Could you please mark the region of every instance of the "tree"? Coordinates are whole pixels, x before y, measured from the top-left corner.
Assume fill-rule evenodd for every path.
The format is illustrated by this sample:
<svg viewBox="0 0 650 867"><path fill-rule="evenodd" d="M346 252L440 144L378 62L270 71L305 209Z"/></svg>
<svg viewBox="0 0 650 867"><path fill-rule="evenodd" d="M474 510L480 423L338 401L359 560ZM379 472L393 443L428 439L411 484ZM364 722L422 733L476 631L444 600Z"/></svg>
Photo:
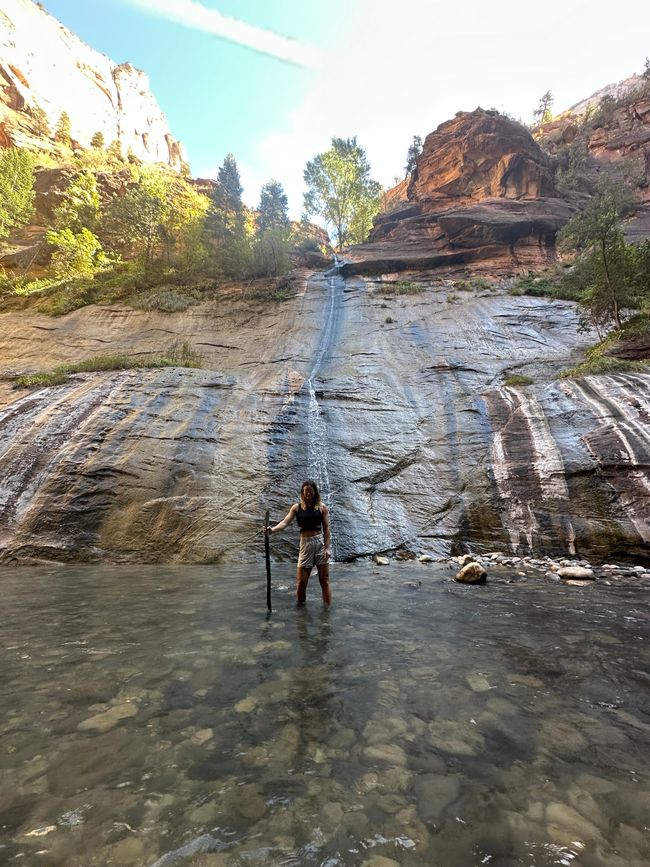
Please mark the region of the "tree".
<svg viewBox="0 0 650 867"><path fill-rule="evenodd" d="M104 134L100 131L96 131L93 135L91 139L90 146L98 150L103 150L105 146L105 139Z"/></svg>
<svg viewBox="0 0 650 867"><path fill-rule="evenodd" d="M553 98L551 92L548 91L541 97L538 108L534 111L533 115L539 125L546 123L552 120L552 110Z"/></svg>
<svg viewBox="0 0 650 867"><path fill-rule="evenodd" d="M142 170L139 183L127 191L126 195L113 201L108 214L107 227L108 235L114 247L139 259L147 270L154 261L157 246L161 243L162 228L171 211L170 192L170 178L154 168L148 167Z"/></svg>
<svg viewBox="0 0 650 867"><path fill-rule="evenodd" d="M81 173L74 179L65 192L65 197L54 213L54 228L59 229L68 228L75 232L79 232L83 227L95 232L100 219L100 197L95 175L91 172L86 171Z"/></svg>
<svg viewBox="0 0 650 867"><path fill-rule="evenodd" d="M381 186L370 178L370 166L364 150L353 137L349 139L333 138L331 148L308 162L303 175L308 188L303 198L306 216L317 215L333 226L339 250L351 243L359 243L365 240L372 225L372 219L380 207Z"/></svg>
<svg viewBox="0 0 650 867"><path fill-rule="evenodd" d="M644 70L642 76L646 81L650 81L650 58L646 57L644 66Z"/></svg>
<svg viewBox="0 0 650 867"><path fill-rule="evenodd" d="M630 249L625 243L621 227L621 219L633 206L633 197L630 189L601 180L592 199L584 210L572 218L559 234L558 239L561 248L577 250L581 254L575 267L567 280L581 288L580 302L587 312L588 319L599 329L611 323L621 327L621 311L636 306Z"/></svg>
<svg viewBox="0 0 650 867"><path fill-rule="evenodd" d="M231 277L239 277L248 272L252 256L251 243L252 229L247 226L246 210L242 200L243 190L236 161L232 154L228 154L218 172L217 183L212 195L212 205L206 223L208 233L212 246L215 267L225 275Z"/></svg>
<svg viewBox="0 0 650 867"><path fill-rule="evenodd" d="M417 165L417 160L421 153L422 153L423 145L421 137L416 135L413 139L412 143L409 147L407 154L407 159L405 167L405 178L409 177L415 169Z"/></svg>
<svg viewBox="0 0 650 867"><path fill-rule="evenodd" d="M241 214L244 208L242 198L243 189L236 161L232 153L228 153L223 164L218 171L217 185L213 195L215 206L220 209L237 214Z"/></svg>
<svg viewBox="0 0 650 867"><path fill-rule="evenodd" d="M46 237L48 242L54 249L52 257L52 270L57 277L68 279L76 277L90 277L110 264L96 232L101 220L100 199L96 178L91 172L82 172L72 182L66 190L64 199L54 212L53 228L49 230Z"/></svg>
<svg viewBox="0 0 650 867"><path fill-rule="evenodd" d="M71 147L71 121L69 115L64 111L60 116L55 129L54 137L55 141L67 147Z"/></svg>
<svg viewBox="0 0 650 867"><path fill-rule="evenodd" d="M186 267L195 267L206 258L204 234L204 221L210 200L197 192L180 177L155 167L146 167L141 170L139 182L128 190L127 195L112 202L106 223L106 236L115 250L134 256L142 263L146 273L157 259L164 257L169 265L178 256Z"/></svg>
<svg viewBox="0 0 650 867"><path fill-rule="evenodd" d="M281 184L275 180L271 180L261 188L260 202L258 210L257 225L258 235L270 229L288 229L290 225L288 210L288 200Z"/></svg>
<svg viewBox="0 0 650 867"><path fill-rule="evenodd" d="M57 278L70 279L80 277L91 277L97 272L107 267L110 263L97 236L88 229L83 227L79 232L74 232L68 228L58 230L50 230L47 234L48 243L55 248L52 258L52 269Z"/></svg>
<svg viewBox="0 0 650 867"><path fill-rule="evenodd" d="M107 155L111 161L119 162L123 162L124 158L121 144L119 139L114 139L109 146L107 150Z"/></svg>
<svg viewBox="0 0 650 867"><path fill-rule="evenodd" d="M8 148L0 151L0 239L8 236L12 230L27 223L32 216L34 203L34 165L32 157L27 151L17 148Z"/></svg>
<svg viewBox="0 0 650 867"><path fill-rule="evenodd" d="M42 107L35 103L29 110L29 113L32 118L36 135L43 138L50 138L52 133L51 132L48 116Z"/></svg>

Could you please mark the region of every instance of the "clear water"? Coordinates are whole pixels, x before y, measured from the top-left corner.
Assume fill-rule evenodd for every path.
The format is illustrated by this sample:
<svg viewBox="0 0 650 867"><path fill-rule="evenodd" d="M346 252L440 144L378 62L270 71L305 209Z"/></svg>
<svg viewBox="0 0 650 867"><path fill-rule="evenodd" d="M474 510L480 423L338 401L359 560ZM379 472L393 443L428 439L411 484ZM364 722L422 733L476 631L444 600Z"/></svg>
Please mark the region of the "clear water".
<svg viewBox="0 0 650 867"><path fill-rule="evenodd" d="M209 568L77 567L0 570L3 598L0 736L0 865L203 865L440 865L444 867L576 864L629 867L648 864L649 796L647 690L647 590L638 585L568 587L536 579L494 580L484 588L450 584L444 567L409 564L383 569L359 564L333 566L334 607L323 612L314 578L306 610L294 609L290 568L276 566L275 613L266 619L264 571Z"/></svg>

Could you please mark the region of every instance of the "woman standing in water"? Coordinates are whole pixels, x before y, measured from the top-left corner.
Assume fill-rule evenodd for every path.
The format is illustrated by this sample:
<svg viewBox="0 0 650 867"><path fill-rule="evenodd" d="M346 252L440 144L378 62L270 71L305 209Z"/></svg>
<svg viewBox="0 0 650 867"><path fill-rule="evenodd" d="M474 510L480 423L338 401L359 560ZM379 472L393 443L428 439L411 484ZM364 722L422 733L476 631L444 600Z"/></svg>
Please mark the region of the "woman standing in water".
<svg viewBox="0 0 650 867"><path fill-rule="evenodd" d="M307 585L314 565L317 569L322 593L323 603L328 607L331 603L331 592L329 583L330 529L328 508L321 500L316 481L306 479L301 486L299 503L292 505L286 517L273 527L264 527L265 532L272 534L286 528L295 518L300 528L300 547L297 568L297 605L305 605Z"/></svg>

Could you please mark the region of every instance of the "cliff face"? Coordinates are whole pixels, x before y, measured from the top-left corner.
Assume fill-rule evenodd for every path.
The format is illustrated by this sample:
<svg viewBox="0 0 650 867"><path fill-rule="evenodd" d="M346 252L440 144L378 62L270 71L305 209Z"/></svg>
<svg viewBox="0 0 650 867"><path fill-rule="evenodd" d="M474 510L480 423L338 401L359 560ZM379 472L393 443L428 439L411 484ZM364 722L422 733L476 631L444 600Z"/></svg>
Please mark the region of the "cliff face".
<svg viewBox="0 0 650 867"><path fill-rule="evenodd" d="M39 134L29 112L38 107L44 111L53 130L63 111L70 115L73 143L88 148L94 132L102 132L107 145L118 138L125 154L129 149L144 162L164 162L178 170L185 158L182 145L172 137L167 121L150 89L147 75L129 64L117 65L82 42L79 38L31 0L3 0L0 16L0 146L15 145L47 149L47 138Z"/></svg>
<svg viewBox="0 0 650 867"><path fill-rule="evenodd" d="M56 319L20 311L0 315L0 560L210 561L260 557L259 521L268 507L275 521L285 515L303 477L315 476L332 511L333 545L338 560L403 548L443 555L463 549L573 555L608 561L626 556L648 559L650 502L648 477L650 376L639 373L556 380L557 371L576 362L594 335L578 333L576 309L571 303L472 289L453 300L451 284L429 283L422 294L392 296L385 281L343 280L318 274L304 281L295 300L262 306L258 300L223 296L178 314L145 313L120 307L85 308ZM11 390L8 376L109 352L140 357L186 342L202 354L204 368L79 374L66 385L25 394ZM296 526L272 540L274 555L295 556ZM515 371L534 380L529 386L509 387L505 379Z"/></svg>
<svg viewBox="0 0 650 867"><path fill-rule="evenodd" d="M377 217L368 243L351 251L352 262L347 268L347 273L378 273L401 270L482 263L494 269L531 268L544 266L552 256L555 235L573 213L573 206L560 198L555 188L549 160L525 128L503 116L478 109L472 112L460 112L428 136L406 191L406 201L400 206L391 201L391 210Z"/></svg>

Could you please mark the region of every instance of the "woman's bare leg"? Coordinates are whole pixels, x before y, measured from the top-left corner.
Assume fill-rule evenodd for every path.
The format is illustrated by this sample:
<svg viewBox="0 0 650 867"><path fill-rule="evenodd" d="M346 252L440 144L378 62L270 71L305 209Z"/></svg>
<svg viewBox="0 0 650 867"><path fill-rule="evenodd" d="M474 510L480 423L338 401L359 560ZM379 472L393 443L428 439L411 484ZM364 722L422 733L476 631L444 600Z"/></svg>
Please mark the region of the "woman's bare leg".
<svg viewBox="0 0 650 867"><path fill-rule="evenodd" d="M317 566L320 585L321 586L323 603L327 606L331 605L331 590L329 582L329 563L324 563L324 564Z"/></svg>
<svg viewBox="0 0 650 867"><path fill-rule="evenodd" d="M297 581L296 590L297 604L300 606L304 605L306 601L306 592L311 570L309 569L298 567L297 570Z"/></svg>

